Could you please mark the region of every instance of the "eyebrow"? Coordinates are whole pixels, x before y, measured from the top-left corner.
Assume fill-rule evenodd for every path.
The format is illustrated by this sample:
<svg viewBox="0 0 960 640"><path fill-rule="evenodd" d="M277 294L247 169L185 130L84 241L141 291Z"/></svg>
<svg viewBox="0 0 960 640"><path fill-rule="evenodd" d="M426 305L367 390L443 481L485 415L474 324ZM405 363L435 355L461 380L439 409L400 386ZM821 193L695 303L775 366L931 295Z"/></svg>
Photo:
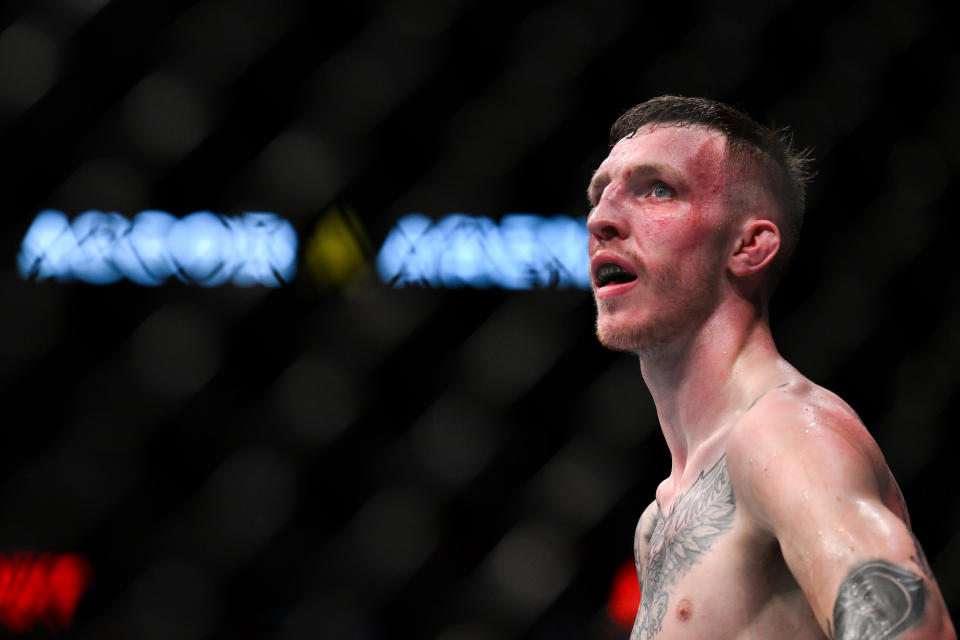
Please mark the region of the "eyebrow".
<svg viewBox="0 0 960 640"><path fill-rule="evenodd" d="M648 177L654 175L663 175L673 182L682 182L682 176L674 169L662 163L645 163L630 167L628 170L632 175L637 176ZM595 205L599 200L603 190L610 182L609 174L599 169L593 174L587 189L587 196L591 205Z"/></svg>

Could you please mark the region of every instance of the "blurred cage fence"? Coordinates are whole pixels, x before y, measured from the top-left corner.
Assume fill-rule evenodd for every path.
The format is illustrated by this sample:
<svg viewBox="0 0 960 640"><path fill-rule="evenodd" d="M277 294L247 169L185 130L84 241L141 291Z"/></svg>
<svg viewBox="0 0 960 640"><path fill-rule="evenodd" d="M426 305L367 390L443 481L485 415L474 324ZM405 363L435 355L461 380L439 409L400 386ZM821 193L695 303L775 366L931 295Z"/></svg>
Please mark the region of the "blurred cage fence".
<svg viewBox="0 0 960 640"><path fill-rule="evenodd" d="M595 344L590 294L574 287L531 291L386 287L373 273L374 254L399 219L413 211L435 219L456 211L499 219L507 213L585 215L584 186L605 153L608 125L627 107L658 94L708 95L740 105L759 119L793 127L799 145L814 147L818 168L798 256L773 301L774 332L782 351L803 372L848 400L878 439L910 505L913 523L952 611L960 605L960 514L948 435L958 420L958 282L952 225L958 200L960 64L950 27L935 3L693 3L679 20L670 6L614 0L492 4L473 1L382 3L48 0L0 7L0 238L7 266L0 269L0 379L4 425L0 461L0 553L28 550L82 553L95 573L69 630L0 634L89 638L624 638L606 608L613 576L630 554L634 524L670 465L636 361ZM172 281L161 287L23 281L14 270L20 243L34 215L48 207L76 216L92 208L131 217L140 211L272 212L291 222L301 240L296 278L282 288L198 287Z"/></svg>

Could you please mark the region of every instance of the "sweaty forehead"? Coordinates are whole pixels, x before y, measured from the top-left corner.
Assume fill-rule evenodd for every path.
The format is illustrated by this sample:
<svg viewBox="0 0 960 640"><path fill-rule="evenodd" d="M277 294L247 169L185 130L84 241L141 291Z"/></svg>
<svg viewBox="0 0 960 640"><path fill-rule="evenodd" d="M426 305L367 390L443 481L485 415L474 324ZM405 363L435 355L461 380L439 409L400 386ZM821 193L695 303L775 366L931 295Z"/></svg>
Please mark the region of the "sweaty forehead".
<svg viewBox="0 0 960 640"><path fill-rule="evenodd" d="M698 126L681 126L670 124L657 124L643 126L631 137L619 140L598 169L598 174L608 174L611 179L622 172L638 166L649 165L666 166L681 175L686 181L704 186L718 186L722 184L726 167L726 138L721 132Z"/></svg>

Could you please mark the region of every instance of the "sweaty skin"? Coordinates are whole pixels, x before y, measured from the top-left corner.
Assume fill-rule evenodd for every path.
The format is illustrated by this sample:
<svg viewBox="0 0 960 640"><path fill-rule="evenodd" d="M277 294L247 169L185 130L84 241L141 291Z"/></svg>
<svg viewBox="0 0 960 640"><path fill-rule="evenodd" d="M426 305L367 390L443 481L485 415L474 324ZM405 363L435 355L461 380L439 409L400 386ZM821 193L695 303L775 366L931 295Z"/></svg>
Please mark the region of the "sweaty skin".
<svg viewBox="0 0 960 640"><path fill-rule="evenodd" d="M778 354L767 322L765 272L779 249L778 211L758 189L741 210L730 210L725 195L745 173L730 168L723 134L696 126L649 125L617 143L595 173L589 189L592 208L588 221L598 337L607 347L637 353L672 459L671 471L636 524L634 547L642 597L631 639L814 639L957 638L946 607L920 546L911 531L902 495L877 445L852 409L834 394L810 382ZM609 283L597 280L599 266L614 263L637 278Z"/></svg>

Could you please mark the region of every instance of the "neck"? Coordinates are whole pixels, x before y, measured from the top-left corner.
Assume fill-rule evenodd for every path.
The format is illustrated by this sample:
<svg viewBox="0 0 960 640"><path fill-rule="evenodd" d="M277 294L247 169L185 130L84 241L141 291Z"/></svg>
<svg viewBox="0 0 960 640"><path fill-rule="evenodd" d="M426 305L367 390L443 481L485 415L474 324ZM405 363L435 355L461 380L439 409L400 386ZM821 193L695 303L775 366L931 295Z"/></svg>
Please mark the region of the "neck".
<svg viewBox="0 0 960 640"><path fill-rule="evenodd" d="M680 477L689 460L701 452L708 454L713 445L722 443L724 434L738 416L748 409L752 402L771 388L789 379L790 366L779 356L773 341L766 315L740 299L721 305L691 336L648 354L641 354L641 371L654 400L664 436L672 457L673 476Z"/></svg>

